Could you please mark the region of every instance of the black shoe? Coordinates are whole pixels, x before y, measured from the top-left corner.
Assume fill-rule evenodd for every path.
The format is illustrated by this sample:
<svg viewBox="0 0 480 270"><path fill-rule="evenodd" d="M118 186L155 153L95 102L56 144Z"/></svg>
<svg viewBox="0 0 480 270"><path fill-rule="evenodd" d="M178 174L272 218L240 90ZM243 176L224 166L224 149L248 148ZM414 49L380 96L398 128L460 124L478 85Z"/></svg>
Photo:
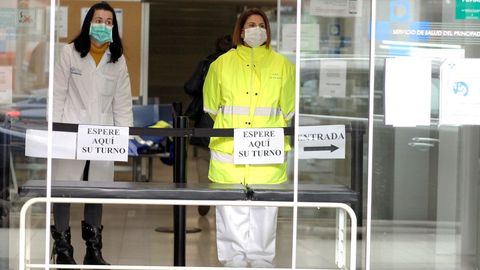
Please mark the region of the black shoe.
<svg viewBox="0 0 480 270"><path fill-rule="evenodd" d="M51 225L51 234L54 240L53 248L52 253L52 257L55 257L55 264L76 264L73 254L73 248L71 244L71 239L70 228L62 232L57 231L56 227Z"/></svg>
<svg viewBox="0 0 480 270"><path fill-rule="evenodd" d="M82 237L84 241L85 239L86 245L86 253L84 259L83 264L88 265L110 265L103 258L101 253L102 245L102 234L103 226L97 227L89 224L82 220Z"/></svg>
<svg viewBox="0 0 480 270"><path fill-rule="evenodd" d="M210 209L210 206L198 206L198 213L202 216L203 216L207 215Z"/></svg>

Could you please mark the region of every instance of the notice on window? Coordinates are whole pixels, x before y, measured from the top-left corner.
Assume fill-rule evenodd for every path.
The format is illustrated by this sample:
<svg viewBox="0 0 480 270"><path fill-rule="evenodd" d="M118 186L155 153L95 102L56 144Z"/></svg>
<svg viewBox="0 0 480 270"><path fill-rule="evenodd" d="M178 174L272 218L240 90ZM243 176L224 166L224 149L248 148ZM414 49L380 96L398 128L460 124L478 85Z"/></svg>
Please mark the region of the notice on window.
<svg viewBox="0 0 480 270"><path fill-rule="evenodd" d="M345 125L325 125L323 126L299 126L298 138L299 158L302 159L345 159Z"/></svg>
<svg viewBox="0 0 480 270"><path fill-rule="evenodd" d="M13 79L13 70L12 66L0 66L0 104L10 104L12 103Z"/></svg>
<svg viewBox="0 0 480 270"><path fill-rule="evenodd" d="M128 147L129 131L128 127L99 126L87 125L79 125L78 130L77 159L82 160L98 160L121 161L128 161Z"/></svg>
<svg viewBox="0 0 480 270"><path fill-rule="evenodd" d="M61 38L67 38L68 34L68 7L66 6L59 6L54 8L56 12L55 19L55 31L56 37ZM46 15L47 21L50 17L50 7L47 7L46 11L47 11ZM50 25L49 21L48 20L46 23L46 30L48 33Z"/></svg>
<svg viewBox="0 0 480 270"><path fill-rule="evenodd" d="M442 125L480 125L480 79L478 72L480 65L480 59L452 59L444 62L440 68L440 88L439 123Z"/></svg>
<svg viewBox="0 0 480 270"><path fill-rule="evenodd" d="M67 159L76 159L76 144L77 134L73 132L66 132L52 131L52 158ZM48 144L48 131L42 130L27 129L25 137L25 156L43 158L47 158Z"/></svg>
<svg viewBox="0 0 480 270"><path fill-rule="evenodd" d="M480 20L480 1L476 0L456 0L455 13L456 17L454 17L458 20Z"/></svg>
<svg viewBox="0 0 480 270"><path fill-rule="evenodd" d="M255 129L234 129L234 164L277 164L285 162L284 151L284 130L281 128L277 128L267 129L269 128Z"/></svg>
<svg viewBox="0 0 480 270"><path fill-rule="evenodd" d="M347 62L342 60L322 60L320 63L319 88L319 96L324 97L346 97L346 82Z"/></svg>
<svg viewBox="0 0 480 270"><path fill-rule="evenodd" d="M329 17L357 17L361 15L362 0L310 0L310 15Z"/></svg>
<svg viewBox="0 0 480 270"><path fill-rule="evenodd" d="M396 58L387 58L385 64L385 124L388 125L408 127L413 127L419 125L430 125L431 97L431 60L427 58L402 57Z"/></svg>
<svg viewBox="0 0 480 270"><path fill-rule="evenodd" d="M11 8L0 8L0 29L10 28L14 28L16 27L17 13L17 9Z"/></svg>
<svg viewBox="0 0 480 270"><path fill-rule="evenodd" d="M320 35L320 28L319 24L301 24L301 51L319 51L320 47L319 45ZM292 52L296 50L296 24L282 24L282 45L281 47L282 51L290 51Z"/></svg>
<svg viewBox="0 0 480 270"><path fill-rule="evenodd" d="M66 6L60 6L56 11L55 23L55 27L56 33L59 38L67 38L68 34L68 7Z"/></svg>
<svg viewBox="0 0 480 270"><path fill-rule="evenodd" d="M18 27L34 27L37 19L37 9L33 9L21 8L23 9L18 9L17 18L17 23Z"/></svg>

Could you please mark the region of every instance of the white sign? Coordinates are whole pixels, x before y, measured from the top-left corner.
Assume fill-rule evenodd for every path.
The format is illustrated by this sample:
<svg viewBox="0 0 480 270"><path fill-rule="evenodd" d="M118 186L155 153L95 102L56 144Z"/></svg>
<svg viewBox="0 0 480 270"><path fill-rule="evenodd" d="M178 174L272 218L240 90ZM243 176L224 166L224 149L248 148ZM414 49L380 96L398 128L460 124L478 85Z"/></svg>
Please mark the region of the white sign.
<svg viewBox="0 0 480 270"><path fill-rule="evenodd" d="M57 37L62 38L67 38L68 34L68 7L66 6L60 6L56 11L55 26Z"/></svg>
<svg viewBox="0 0 480 270"><path fill-rule="evenodd" d="M319 24L301 24L301 51L319 51L320 47L320 28ZM292 52L296 50L296 24L282 24L282 37L281 50L284 51L292 51Z"/></svg>
<svg viewBox="0 0 480 270"><path fill-rule="evenodd" d="M18 10L14 8L1 8L0 11L0 29L4 30L8 28L15 28L17 24L16 25L17 16L17 12Z"/></svg>
<svg viewBox="0 0 480 270"><path fill-rule="evenodd" d="M73 132L66 132L52 131L52 158L69 159L76 159L76 144L77 134ZM47 158L48 142L48 131L44 130L40 130L26 129L25 146L25 156L43 158Z"/></svg>
<svg viewBox="0 0 480 270"><path fill-rule="evenodd" d="M123 9L118 8L114 8L115 13L117 21L119 34L122 39L123 36ZM80 25L81 27L83 24L84 19L90 8L81 8Z"/></svg>
<svg viewBox="0 0 480 270"><path fill-rule="evenodd" d="M68 7L66 6L58 6L54 9L56 10L55 25L56 37L61 38L67 38L68 34ZM50 18L50 7L47 7L46 12L46 16L47 20L45 20L46 32L50 31L49 30L50 24L48 18Z"/></svg>
<svg viewBox="0 0 480 270"><path fill-rule="evenodd" d="M78 125L78 132L77 157L78 160L98 160L121 161L128 161L128 147L129 131L128 127L99 126L87 125Z"/></svg>
<svg viewBox="0 0 480 270"><path fill-rule="evenodd" d="M330 17L357 17L361 16L362 4L362 0L310 0L310 14L312 15Z"/></svg>
<svg viewBox="0 0 480 270"><path fill-rule="evenodd" d="M480 77L477 75L480 68L480 59L452 59L444 62L440 68L440 102L439 111L440 109L439 122L442 125L480 125Z"/></svg>
<svg viewBox="0 0 480 270"><path fill-rule="evenodd" d="M13 70L12 66L0 66L0 104L10 104L12 103L13 79L12 75L13 71Z"/></svg>
<svg viewBox="0 0 480 270"><path fill-rule="evenodd" d="M407 57L398 57L396 58L387 58L385 64L385 124L394 126L413 127L419 125L430 125L431 103L431 75L431 61L429 58Z"/></svg>
<svg viewBox="0 0 480 270"><path fill-rule="evenodd" d="M282 128L277 128L267 129L269 128L255 129L234 129L234 164L277 164L285 162L284 153L284 132Z"/></svg>
<svg viewBox="0 0 480 270"><path fill-rule="evenodd" d="M18 9L17 18L17 25L20 27L34 27L37 19L36 14L37 16L37 10L35 9L21 8L23 9Z"/></svg>
<svg viewBox="0 0 480 270"><path fill-rule="evenodd" d="M319 86L319 96L324 97L346 97L346 79L347 65L347 61L339 60L321 60L320 63Z"/></svg>
<svg viewBox="0 0 480 270"><path fill-rule="evenodd" d="M299 159L345 159L345 125L324 125L322 126L300 126L298 134L299 155Z"/></svg>

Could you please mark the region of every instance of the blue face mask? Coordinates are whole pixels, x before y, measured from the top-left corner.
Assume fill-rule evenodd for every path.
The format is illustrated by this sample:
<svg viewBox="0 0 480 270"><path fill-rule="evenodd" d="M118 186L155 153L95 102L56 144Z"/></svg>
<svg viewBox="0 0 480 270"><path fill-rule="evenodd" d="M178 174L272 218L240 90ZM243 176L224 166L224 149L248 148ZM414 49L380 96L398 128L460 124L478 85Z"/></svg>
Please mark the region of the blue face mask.
<svg viewBox="0 0 480 270"><path fill-rule="evenodd" d="M107 26L106 24L102 23L91 23L89 33L90 37L96 42L100 44L103 44L107 42L113 42L112 34L112 30L113 26Z"/></svg>

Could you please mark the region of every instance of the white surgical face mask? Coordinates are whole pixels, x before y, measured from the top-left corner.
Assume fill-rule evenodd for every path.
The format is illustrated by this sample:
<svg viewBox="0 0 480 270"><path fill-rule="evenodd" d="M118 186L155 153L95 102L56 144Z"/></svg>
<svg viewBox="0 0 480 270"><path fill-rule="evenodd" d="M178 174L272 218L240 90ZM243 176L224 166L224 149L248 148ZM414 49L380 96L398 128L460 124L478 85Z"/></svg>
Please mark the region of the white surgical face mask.
<svg viewBox="0 0 480 270"><path fill-rule="evenodd" d="M259 27L251 27L253 28L248 28L244 30L244 42L250 46L250 47L254 48L259 46L266 42L267 38L266 29Z"/></svg>
<svg viewBox="0 0 480 270"><path fill-rule="evenodd" d="M104 23L91 23L90 26L89 36L95 41L100 44L103 44L107 42L113 42L112 33L113 26L107 25Z"/></svg>

